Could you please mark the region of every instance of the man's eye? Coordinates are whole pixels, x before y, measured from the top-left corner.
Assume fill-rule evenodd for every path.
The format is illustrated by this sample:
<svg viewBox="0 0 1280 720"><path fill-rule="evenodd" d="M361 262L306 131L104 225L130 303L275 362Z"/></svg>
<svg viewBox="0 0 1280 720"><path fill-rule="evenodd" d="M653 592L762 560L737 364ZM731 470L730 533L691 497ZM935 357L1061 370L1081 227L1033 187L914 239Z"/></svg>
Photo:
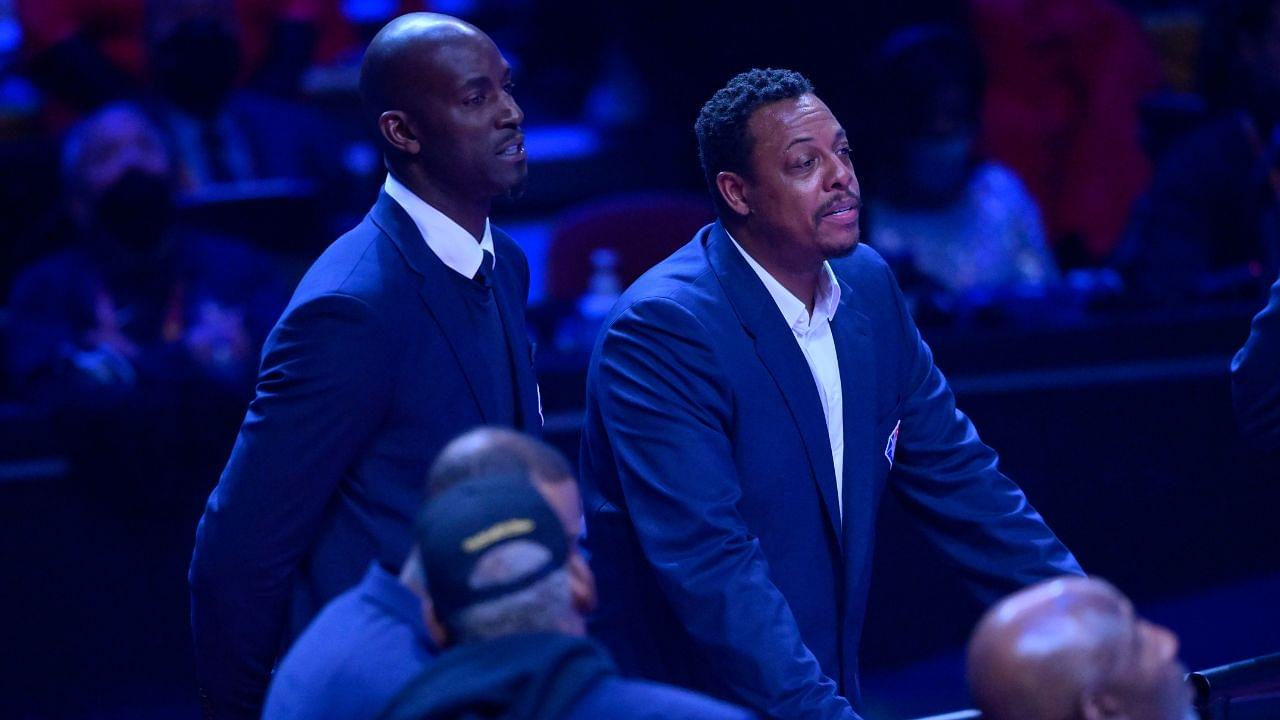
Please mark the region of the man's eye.
<svg viewBox="0 0 1280 720"><path fill-rule="evenodd" d="M807 169L812 167L815 163L815 159L811 157L805 157L807 158L802 158L796 163L796 167L801 168Z"/></svg>
<svg viewBox="0 0 1280 720"><path fill-rule="evenodd" d="M839 149L837 153L843 156L848 156L852 154L851 147L846 146Z"/></svg>
<svg viewBox="0 0 1280 720"><path fill-rule="evenodd" d="M509 94L513 93L515 86L514 82L510 81L503 85L503 89Z"/></svg>
<svg viewBox="0 0 1280 720"><path fill-rule="evenodd" d="M483 104L486 98L485 94L480 94L467 98L464 102L464 104L470 106L478 106Z"/></svg>

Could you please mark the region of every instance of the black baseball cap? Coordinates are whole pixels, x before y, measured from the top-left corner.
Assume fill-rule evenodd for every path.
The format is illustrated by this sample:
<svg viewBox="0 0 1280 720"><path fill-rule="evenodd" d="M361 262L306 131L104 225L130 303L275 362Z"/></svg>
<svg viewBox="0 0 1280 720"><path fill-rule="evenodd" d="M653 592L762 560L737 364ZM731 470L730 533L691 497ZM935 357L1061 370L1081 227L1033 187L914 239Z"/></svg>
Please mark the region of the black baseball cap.
<svg viewBox="0 0 1280 720"><path fill-rule="evenodd" d="M563 526L558 516L528 480L503 474L469 479L452 486L429 501L419 515L415 528L428 588L438 618L448 625L460 611L477 604L523 590L565 565L569 549ZM470 581L478 561L485 553L504 544L516 541L532 542L550 551L547 561L512 582L475 588Z"/></svg>

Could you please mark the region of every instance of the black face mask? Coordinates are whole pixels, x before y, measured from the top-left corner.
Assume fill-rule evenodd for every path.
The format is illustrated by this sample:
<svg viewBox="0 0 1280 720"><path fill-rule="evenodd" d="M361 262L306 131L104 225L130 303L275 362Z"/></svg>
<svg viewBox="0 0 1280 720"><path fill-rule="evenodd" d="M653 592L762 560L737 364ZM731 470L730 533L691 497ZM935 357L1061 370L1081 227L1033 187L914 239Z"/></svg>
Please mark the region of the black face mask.
<svg viewBox="0 0 1280 720"><path fill-rule="evenodd" d="M154 47L152 60L158 86L163 95L184 111L199 117L210 118L220 111L231 92L238 72L240 48L236 37L217 20L191 20L183 23Z"/></svg>
<svg viewBox="0 0 1280 720"><path fill-rule="evenodd" d="M138 169L132 169L105 190L98 198L94 206L94 216L100 230L119 246L140 254L150 254L158 249L173 217L173 197L166 178Z"/></svg>

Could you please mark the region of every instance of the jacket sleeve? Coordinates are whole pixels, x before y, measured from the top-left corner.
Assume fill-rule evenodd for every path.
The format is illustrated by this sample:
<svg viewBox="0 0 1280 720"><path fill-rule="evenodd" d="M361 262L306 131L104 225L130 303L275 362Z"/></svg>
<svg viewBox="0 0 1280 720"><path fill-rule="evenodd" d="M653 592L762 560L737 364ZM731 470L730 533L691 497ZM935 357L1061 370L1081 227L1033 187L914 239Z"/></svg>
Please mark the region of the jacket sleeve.
<svg viewBox="0 0 1280 720"><path fill-rule="evenodd" d="M622 493L642 549L670 605L718 675L739 701L770 717L822 720L857 717L802 641L795 618L780 591L771 582L764 554L736 508L741 492L727 429L733 410L728 387L701 323L685 308L670 299L644 299L623 312L603 333L592 384L614 455Z"/></svg>
<svg viewBox="0 0 1280 720"><path fill-rule="evenodd" d="M1266 308L1253 319L1250 335L1245 344L1234 357L1231 366L1232 389L1235 412L1241 431L1248 440L1267 452L1280 452L1280 279L1272 286L1270 300Z"/></svg>
<svg viewBox="0 0 1280 720"><path fill-rule="evenodd" d="M268 338L256 391L226 467L198 526L190 576L195 652L204 701L215 717L257 717L286 624L291 575L313 542L325 509L331 502L342 475L384 417L395 371L395 352L377 314L361 299L344 295L324 295L288 309Z"/></svg>
<svg viewBox="0 0 1280 720"><path fill-rule="evenodd" d="M1079 563L1045 523L1017 485L999 470L997 453L981 441L969 417L957 409L953 393L910 316L895 279L885 266L898 314L904 346L904 394L891 488L919 523L927 538L961 569L966 580L987 603L1041 579L1065 574L1084 575Z"/></svg>

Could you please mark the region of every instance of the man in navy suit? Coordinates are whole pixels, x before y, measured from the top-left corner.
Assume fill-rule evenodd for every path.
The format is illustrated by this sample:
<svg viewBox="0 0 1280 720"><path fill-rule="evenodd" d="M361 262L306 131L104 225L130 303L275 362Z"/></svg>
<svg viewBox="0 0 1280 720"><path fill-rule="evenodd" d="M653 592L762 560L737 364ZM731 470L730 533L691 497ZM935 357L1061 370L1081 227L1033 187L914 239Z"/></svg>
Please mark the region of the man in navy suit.
<svg viewBox="0 0 1280 720"><path fill-rule="evenodd" d="M701 160L721 218L631 286L609 315L590 364L582 458L588 548L599 584L600 606L592 631L608 645L624 671L709 692L777 718L854 718L858 701L858 649L870 575L876 508L885 489L901 498L929 536L989 599L1043 578L1082 571L1015 485L997 469L997 455L978 439L917 331L888 267L872 249L857 247L860 198L845 131L802 76L786 70L754 70L735 77L705 105L696 124Z"/></svg>
<svg viewBox="0 0 1280 720"><path fill-rule="evenodd" d="M193 633L206 711L217 717L257 717L275 659L326 601L360 581L371 561L398 568L412 544L412 516L423 500L422 481L432 459L450 439L472 427L486 423L537 432L542 425L524 313L529 278L527 262L513 240L487 223L491 200L519 189L527 175L521 112L511 94L510 68L492 41L478 29L448 16L421 13L399 17L381 31L368 48L361 73L361 93L378 129L389 173L384 190L363 222L328 248L310 269L266 342L257 389L230 457L198 528L191 570Z"/></svg>

